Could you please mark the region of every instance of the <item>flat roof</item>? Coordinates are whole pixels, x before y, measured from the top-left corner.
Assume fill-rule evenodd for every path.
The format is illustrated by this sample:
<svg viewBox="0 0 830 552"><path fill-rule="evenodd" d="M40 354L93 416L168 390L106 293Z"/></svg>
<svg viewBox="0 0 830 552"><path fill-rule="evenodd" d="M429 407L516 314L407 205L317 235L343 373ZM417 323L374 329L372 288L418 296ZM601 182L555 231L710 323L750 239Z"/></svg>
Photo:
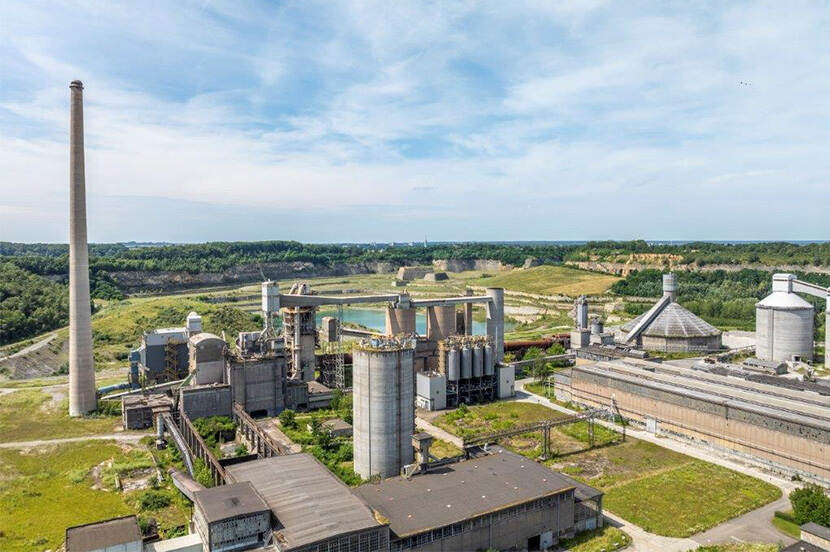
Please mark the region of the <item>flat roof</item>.
<svg viewBox="0 0 830 552"><path fill-rule="evenodd" d="M830 540L830 528L821 525L814 522L808 522L800 526L801 531L820 537L820 538Z"/></svg>
<svg viewBox="0 0 830 552"><path fill-rule="evenodd" d="M500 448L496 447L493 454L445 466L429 472L415 475L408 479L397 477L387 479L375 484L368 482L352 491L362 498L374 509L390 521L390 528L400 538L420 533L545 497L576 489L573 481L531 460Z"/></svg>
<svg viewBox="0 0 830 552"><path fill-rule="evenodd" d="M136 516L131 515L67 528L66 533L66 552L86 552L137 541L143 541Z"/></svg>
<svg viewBox="0 0 830 552"><path fill-rule="evenodd" d="M262 459L225 467L230 479L234 481L249 481L264 499L283 528L276 531L278 537L290 548L302 546L351 532L376 528L381 526L374 516L370 508L350 491L348 487L333 475L310 454L300 453Z"/></svg>
<svg viewBox="0 0 830 552"><path fill-rule="evenodd" d="M270 508L248 481L199 490L193 493L196 506L201 510L206 521L211 523L241 516L251 515L264 512L270 512Z"/></svg>
<svg viewBox="0 0 830 552"><path fill-rule="evenodd" d="M787 547L781 550L781 552L828 552L823 548L819 547L815 545L802 540L800 540Z"/></svg>

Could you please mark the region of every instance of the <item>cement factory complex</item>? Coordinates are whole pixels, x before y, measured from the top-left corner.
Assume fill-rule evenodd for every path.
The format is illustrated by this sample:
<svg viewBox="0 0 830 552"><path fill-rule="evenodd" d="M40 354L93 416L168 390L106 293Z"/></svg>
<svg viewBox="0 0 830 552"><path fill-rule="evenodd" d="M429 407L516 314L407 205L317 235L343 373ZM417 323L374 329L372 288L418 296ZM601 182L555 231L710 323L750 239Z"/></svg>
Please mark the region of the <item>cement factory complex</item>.
<svg viewBox="0 0 830 552"><path fill-rule="evenodd" d="M415 298L408 293L354 294L321 293L302 281L289 287L265 280L260 287L262 329L231 336L206 333L199 312L192 312L175 328L146 328L140 344L129 353L129 377L122 383L96 389L93 361L86 228L82 83L71 82L69 415L76 417L94 412L99 400L120 401L124 430L151 430L156 446L175 448L185 469L168 472L174 484L193 504L188 535L144 544L135 515L67 528L66 551L194 552L260 550L291 552L442 550L546 550L584 531L604 526L603 492L500 445L507 431L464 439L460 455L438 458L431 450L440 436L419 429L420 419L434 412L516 399L527 362L505 358L505 291L501 287L443 297ZM600 419L609 424L619 423L743 460L779 475L830 485L830 385L807 378L786 377L793 368L807 366L814 358L814 307L798 294L828 298L828 290L783 273L773 276L771 295L757 303L755 354L738 357L724 345L723 333L679 304L674 273L663 275L663 296L642 315L616 327L606 327L600 318L589 319L589 300L582 295L574 303L575 330L556 338L568 352L555 358L566 364L550 378L558 402L578 408L563 423ZM265 423L285 411L305 412L328 408L336 395L352 394L352 420L327 420L328 432L352 438L354 471L364 483L349 487L311 454L294 450ZM246 445L247 455L218 459L194 427L198 420L215 416L231 417L236 426L235 441ZM385 309L385 331L354 329L343 324L344 305L377 304ZM684 364L652 358L648 352L699 353ZM209 469L212 487L196 481L197 462ZM523 432L543 430L548 451L550 424L522 427ZM485 332L474 335L473 314L486 318ZM416 312L426 317L426 332L416 332ZM317 321L321 308L338 313Z"/></svg>

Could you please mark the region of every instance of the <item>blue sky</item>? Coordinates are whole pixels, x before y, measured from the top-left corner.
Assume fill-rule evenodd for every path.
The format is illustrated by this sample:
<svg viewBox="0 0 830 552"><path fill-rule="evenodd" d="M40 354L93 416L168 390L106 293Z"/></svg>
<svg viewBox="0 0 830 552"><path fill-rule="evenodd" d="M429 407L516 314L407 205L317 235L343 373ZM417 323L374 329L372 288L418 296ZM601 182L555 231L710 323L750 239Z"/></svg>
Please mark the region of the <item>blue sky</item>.
<svg viewBox="0 0 830 552"><path fill-rule="evenodd" d="M712 3L564 1L560 2L15 2L0 0L0 241L66 241L68 233L68 82L77 78L85 82L87 181L91 241L159 240L174 241L285 239L320 241L518 240L621 239L828 239L830 189L830 11L826 2Z"/></svg>

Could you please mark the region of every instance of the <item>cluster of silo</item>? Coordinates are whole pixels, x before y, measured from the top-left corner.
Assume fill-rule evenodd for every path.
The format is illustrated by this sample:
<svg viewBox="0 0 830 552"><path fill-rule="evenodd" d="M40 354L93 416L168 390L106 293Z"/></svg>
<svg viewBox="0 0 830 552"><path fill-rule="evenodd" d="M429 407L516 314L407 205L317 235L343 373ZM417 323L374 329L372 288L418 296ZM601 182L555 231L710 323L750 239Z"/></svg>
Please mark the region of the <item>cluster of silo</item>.
<svg viewBox="0 0 830 552"><path fill-rule="evenodd" d="M415 341L410 338L381 337L364 340L353 346L353 425L354 471L365 479L375 476L386 478L398 475L402 467L413 462L414 454L411 438L415 428L414 356L415 352Z"/></svg>
<svg viewBox="0 0 830 552"><path fill-rule="evenodd" d="M462 402L479 402L493 399L495 390L495 348L492 338L488 336L459 336L447 338L439 342L439 371L446 376L447 386L447 406L454 406Z"/></svg>

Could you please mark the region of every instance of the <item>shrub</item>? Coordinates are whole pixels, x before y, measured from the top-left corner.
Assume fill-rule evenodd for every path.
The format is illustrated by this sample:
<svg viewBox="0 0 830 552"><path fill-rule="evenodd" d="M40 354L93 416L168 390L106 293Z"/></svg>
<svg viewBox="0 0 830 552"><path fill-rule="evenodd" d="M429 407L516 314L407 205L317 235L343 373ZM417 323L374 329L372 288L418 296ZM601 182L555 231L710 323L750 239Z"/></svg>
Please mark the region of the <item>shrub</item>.
<svg viewBox="0 0 830 552"><path fill-rule="evenodd" d="M139 495L137 499L140 512L141 511L159 510L166 507L171 504L171 497L166 492L155 490L147 490Z"/></svg>
<svg viewBox="0 0 830 552"><path fill-rule="evenodd" d="M286 428L293 429L297 429L296 414L292 409L287 409L279 414L278 418L282 426Z"/></svg>

